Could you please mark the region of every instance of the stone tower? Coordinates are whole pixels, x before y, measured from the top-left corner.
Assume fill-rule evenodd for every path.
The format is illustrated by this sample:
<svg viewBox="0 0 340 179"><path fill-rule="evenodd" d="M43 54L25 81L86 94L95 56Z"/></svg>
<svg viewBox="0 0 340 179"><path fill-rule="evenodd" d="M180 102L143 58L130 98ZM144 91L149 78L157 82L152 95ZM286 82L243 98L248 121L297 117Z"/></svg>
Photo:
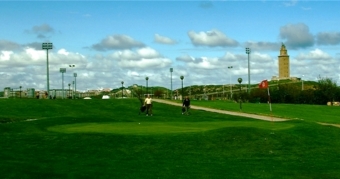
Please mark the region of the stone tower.
<svg viewBox="0 0 340 179"><path fill-rule="evenodd" d="M287 50L283 42L280 51L280 55L278 57L279 76L279 79L286 79L290 78L290 68L289 55L287 54Z"/></svg>

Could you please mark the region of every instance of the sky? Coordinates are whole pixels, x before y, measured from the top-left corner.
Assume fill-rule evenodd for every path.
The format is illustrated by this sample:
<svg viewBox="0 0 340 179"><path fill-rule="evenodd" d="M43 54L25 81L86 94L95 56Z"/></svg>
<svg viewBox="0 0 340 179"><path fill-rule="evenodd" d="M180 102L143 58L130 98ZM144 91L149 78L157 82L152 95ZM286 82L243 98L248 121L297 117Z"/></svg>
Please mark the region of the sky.
<svg viewBox="0 0 340 179"><path fill-rule="evenodd" d="M145 78L149 76L148 87L161 86L171 89L181 88L180 75L184 75L183 86L200 85L221 85L238 84L237 79L242 78L244 83L248 84L248 57L245 48L250 48L249 60L250 76L250 83L255 84L278 75L278 59L282 42L286 46L290 60L290 76L312 81L316 81L320 78L330 78L339 85L340 81L340 1L302 1L298 0L282 1L215 1L211 0L207 1L4 1L0 1L0 92L6 87L41 90L47 90L47 50L42 50L42 43L53 43L53 49L48 50L49 68L49 89L59 89L66 88L76 80L77 91L121 88L123 80L125 87L136 84L146 86ZM60 68L66 68L66 73L60 73Z"/></svg>

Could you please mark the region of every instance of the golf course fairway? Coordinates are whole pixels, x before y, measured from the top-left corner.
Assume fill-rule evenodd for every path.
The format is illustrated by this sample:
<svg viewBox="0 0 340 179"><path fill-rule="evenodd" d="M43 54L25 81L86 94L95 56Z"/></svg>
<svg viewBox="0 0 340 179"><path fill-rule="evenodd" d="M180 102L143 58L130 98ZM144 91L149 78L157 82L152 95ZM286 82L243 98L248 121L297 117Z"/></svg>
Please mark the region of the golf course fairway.
<svg viewBox="0 0 340 179"><path fill-rule="evenodd" d="M53 126L48 128L49 131L65 133L107 133L129 135L147 135L160 134L183 133L188 133L201 132L223 128L230 127L237 127L258 128L270 130L282 130L294 127L294 124L278 123L251 121L246 122L244 121L236 121L232 122L228 121L221 121L217 122L123 122L101 123L87 123L73 124L61 125Z"/></svg>

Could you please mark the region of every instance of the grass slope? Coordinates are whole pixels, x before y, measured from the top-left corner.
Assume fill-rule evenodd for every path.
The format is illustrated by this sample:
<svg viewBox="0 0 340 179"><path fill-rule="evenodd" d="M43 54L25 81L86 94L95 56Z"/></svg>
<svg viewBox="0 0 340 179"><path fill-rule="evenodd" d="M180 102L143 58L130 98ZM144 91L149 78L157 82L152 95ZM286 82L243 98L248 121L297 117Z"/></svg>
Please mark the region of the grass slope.
<svg viewBox="0 0 340 179"><path fill-rule="evenodd" d="M259 114L268 116L272 115L278 117L286 118L291 119L305 120L311 122L324 122L329 123L340 124L340 106L313 105L293 104L271 104L272 108L272 113L270 110L269 104L261 103L242 103L242 112L246 113ZM192 101L192 104L195 105L224 110L233 111L240 111L240 107L239 103L222 100L207 101L201 100L203 101Z"/></svg>
<svg viewBox="0 0 340 179"><path fill-rule="evenodd" d="M178 107L154 103L154 117L138 115L139 104L138 100L119 99L121 100L0 100L1 113L0 117L1 121L13 121L0 124L0 178L176 178L340 178L339 153L340 143L338 139L340 129L332 126L323 126L314 122L322 119L295 120L276 123L201 111L193 111L191 116L182 116ZM144 125L144 129L139 129L139 125Z"/></svg>

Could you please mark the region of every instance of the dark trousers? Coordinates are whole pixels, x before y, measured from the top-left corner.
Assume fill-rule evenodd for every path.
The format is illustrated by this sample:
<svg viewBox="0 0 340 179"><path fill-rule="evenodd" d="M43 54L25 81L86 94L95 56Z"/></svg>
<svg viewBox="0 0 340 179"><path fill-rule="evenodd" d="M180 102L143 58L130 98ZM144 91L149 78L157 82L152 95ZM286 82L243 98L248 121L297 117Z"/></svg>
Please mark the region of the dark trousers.
<svg viewBox="0 0 340 179"><path fill-rule="evenodd" d="M146 114L152 114L152 104L146 104Z"/></svg>

